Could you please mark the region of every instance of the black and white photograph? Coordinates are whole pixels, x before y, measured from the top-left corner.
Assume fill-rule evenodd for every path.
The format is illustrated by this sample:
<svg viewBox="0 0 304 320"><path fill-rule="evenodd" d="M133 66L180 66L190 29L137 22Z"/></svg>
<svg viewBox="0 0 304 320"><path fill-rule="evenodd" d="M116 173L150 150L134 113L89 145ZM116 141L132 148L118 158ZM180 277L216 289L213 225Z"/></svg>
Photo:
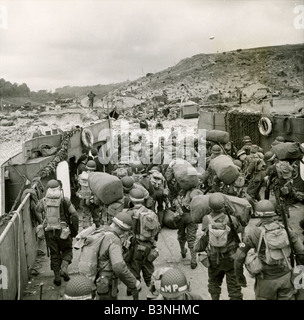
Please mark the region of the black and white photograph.
<svg viewBox="0 0 304 320"><path fill-rule="evenodd" d="M25 301L109 300L97 306L101 316L119 317L204 316L204 302L210 300L304 300L304 0L4 0L0 0L0 300Z"/></svg>

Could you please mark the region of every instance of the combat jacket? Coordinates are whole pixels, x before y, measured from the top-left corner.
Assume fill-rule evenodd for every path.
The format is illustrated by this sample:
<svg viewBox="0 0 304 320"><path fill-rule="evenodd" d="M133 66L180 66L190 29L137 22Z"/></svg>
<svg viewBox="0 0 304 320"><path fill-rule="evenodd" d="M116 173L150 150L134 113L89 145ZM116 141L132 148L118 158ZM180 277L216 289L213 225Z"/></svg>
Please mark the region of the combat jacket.
<svg viewBox="0 0 304 320"><path fill-rule="evenodd" d="M45 217L45 213L44 198L40 199L35 209L36 217L39 224L43 224L42 223ZM74 218L78 220L78 216L76 211L74 207L69 198L65 197L64 196L64 200L69 216ZM60 220L64 222L68 222L64 213L63 207L61 204L60 211Z"/></svg>
<svg viewBox="0 0 304 320"><path fill-rule="evenodd" d="M121 280L126 286L132 290L136 288L136 279L127 266L124 260L122 253L122 246L120 238L113 230L106 232L100 247L98 257L98 276L111 274Z"/></svg>
<svg viewBox="0 0 304 320"><path fill-rule="evenodd" d="M258 227L274 222L275 218L264 218L255 226L251 228L246 229L243 240L243 242L236 252L235 260L235 264L236 272L239 274L243 272L243 264L244 264L247 252L252 248L257 249L260 237L262 230ZM266 279L275 279L287 274L290 270L287 264L273 265L269 265L264 262L262 257L261 261L263 265L262 276ZM300 254L299 257L299 263L303 264L303 261L300 262L300 260L303 260L304 254L304 247L301 241L298 236L293 230L289 228L289 231L295 252L296 254ZM261 257L265 256L265 251L266 249L264 241L262 241L259 253Z"/></svg>

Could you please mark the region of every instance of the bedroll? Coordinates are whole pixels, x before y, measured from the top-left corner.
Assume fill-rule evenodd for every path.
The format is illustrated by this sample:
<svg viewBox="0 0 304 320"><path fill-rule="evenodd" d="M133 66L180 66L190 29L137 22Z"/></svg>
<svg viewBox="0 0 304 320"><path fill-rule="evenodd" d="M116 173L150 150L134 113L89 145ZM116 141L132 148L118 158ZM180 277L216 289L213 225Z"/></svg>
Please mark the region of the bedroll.
<svg viewBox="0 0 304 320"><path fill-rule="evenodd" d="M247 199L228 195L224 195L227 201L233 210L233 215L238 219L242 226L247 226L251 216L252 208L250 204ZM193 198L190 204L190 210L193 223L201 223L204 216L210 213L209 200L210 194L204 195L199 195Z"/></svg>
<svg viewBox="0 0 304 320"><path fill-rule="evenodd" d="M173 166L173 170L175 178L177 182L180 186L182 189L187 190L197 187L199 183L197 171L190 163L185 160L184 159L182 164L180 160Z"/></svg>
<svg viewBox="0 0 304 320"><path fill-rule="evenodd" d="M92 172L89 176L88 180L89 182L89 186L91 190L103 203L107 205L112 203L118 200L123 198L123 186L121 181L118 177L102 172Z"/></svg>
<svg viewBox="0 0 304 320"><path fill-rule="evenodd" d="M237 166L235 165L230 157L225 155L220 155L210 161L210 165L211 169L215 172L218 178L223 182L228 185L234 183L240 174L240 173Z"/></svg>
<svg viewBox="0 0 304 320"><path fill-rule="evenodd" d="M206 130L206 139L207 141L211 141L219 143L224 144L228 143L230 139L229 137L229 133L225 131L217 130Z"/></svg>
<svg viewBox="0 0 304 320"><path fill-rule="evenodd" d="M273 152L274 152L279 160L297 160L295 159L301 160L304 154L303 149L298 142L282 142L272 147Z"/></svg>
<svg viewBox="0 0 304 320"><path fill-rule="evenodd" d="M178 229L178 225L177 220L179 216L178 212L168 209L164 211L163 222L164 226L165 226L171 229Z"/></svg>

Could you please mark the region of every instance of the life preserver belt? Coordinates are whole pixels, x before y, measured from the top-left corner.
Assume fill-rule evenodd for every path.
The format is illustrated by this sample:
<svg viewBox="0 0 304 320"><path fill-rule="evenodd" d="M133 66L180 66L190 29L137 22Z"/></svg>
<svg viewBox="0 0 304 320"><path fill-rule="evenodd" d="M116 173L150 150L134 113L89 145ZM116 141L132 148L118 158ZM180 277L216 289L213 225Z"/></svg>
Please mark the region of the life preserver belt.
<svg viewBox="0 0 304 320"><path fill-rule="evenodd" d="M272 124L269 118L265 117L262 117L259 121L258 125L259 131L262 135L267 136L271 133L272 129Z"/></svg>
<svg viewBox="0 0 304 320"><path fill-rule="evenodd" d="M92 147L94 142L94 138L93 134L90 129L84 128L82 131L82 141L85 146L89 148L91 148Z"/></svg>

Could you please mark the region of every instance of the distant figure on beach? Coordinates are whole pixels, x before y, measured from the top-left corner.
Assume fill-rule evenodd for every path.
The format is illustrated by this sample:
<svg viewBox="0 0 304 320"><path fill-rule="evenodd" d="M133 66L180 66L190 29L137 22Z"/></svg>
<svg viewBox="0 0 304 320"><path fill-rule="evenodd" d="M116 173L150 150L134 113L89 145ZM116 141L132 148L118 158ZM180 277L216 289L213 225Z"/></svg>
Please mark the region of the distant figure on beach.
<svg viewBox="0 0 304 320"><path fill-rule="evenodd" d="M89 108L92 109L93 109L94 99L96 95L91 90L90 93L87 95L89 99Z"/></svg>

